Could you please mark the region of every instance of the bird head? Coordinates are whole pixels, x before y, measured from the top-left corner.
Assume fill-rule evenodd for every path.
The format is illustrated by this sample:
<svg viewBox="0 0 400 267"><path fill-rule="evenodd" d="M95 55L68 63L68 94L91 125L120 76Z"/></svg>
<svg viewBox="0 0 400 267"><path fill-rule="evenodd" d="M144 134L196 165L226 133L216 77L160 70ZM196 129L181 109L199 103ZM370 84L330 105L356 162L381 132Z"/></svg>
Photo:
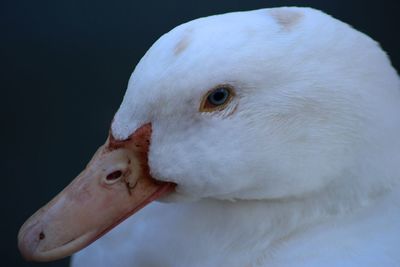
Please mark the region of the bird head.
<svg viewBox="0 0 400 267"><path fill-rule="evenodd" d="M58 196L29 219L20 231L20 249L26 258L34 260L51 260L66 256L86 246L124 219L153 200L170 201L200 201L207 198L222 200L266 200L300 198L322 190L360 165L366 144L379 138L377 129L393 124L393 119L386 119L385 114L398 110L399 96L399 81L385 54L373 40L343 23L321 12L306 8L275 8L244 12L238 12L198 19L179 26L163 36L152 46L137 65L131 77L122 103L113 120L107 141L97 152L85 170ZM360 186L355 177L348 187Z"/></svg>

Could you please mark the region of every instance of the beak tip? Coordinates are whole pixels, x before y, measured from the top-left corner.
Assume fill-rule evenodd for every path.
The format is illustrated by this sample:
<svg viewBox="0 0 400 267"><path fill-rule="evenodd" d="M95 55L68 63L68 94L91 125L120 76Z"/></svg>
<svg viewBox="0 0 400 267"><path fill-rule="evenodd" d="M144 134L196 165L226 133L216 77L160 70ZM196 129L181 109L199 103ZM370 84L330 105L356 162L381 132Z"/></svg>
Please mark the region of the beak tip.
<svg viewBox="0 0 400 267"><path fill-rule="evenodd" d="M25 234L21 234L21 230L18 236L18 248L23 258L27 261L33 261L35 260L34 253L35 255L34 251L36 250L37 245L33 244L28 240L27 239Z"/></svg>
<svg viewBox="0 0 400 267"><path fill-rule="evenodd" d="M18 248L23 258L27 261L37 261L38 259L38 250L39 244L41 240L40 235L41 237L40 229L37 223L32 223L29 219L21 228L19 231L18 236Z"/></svg>

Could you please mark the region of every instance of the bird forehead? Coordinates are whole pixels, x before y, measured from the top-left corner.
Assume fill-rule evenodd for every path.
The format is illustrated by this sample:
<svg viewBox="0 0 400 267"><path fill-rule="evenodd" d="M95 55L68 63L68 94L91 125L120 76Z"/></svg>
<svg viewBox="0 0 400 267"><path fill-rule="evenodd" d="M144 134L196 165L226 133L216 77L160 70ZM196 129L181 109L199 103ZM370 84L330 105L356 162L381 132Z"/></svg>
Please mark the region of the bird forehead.
<svg viewBox="0 0 400 267"><path fill-rule="evenodd" d="M179 100L177 103L181 104L185 101L190 101L201 96L206 91L218 84L229 83L235 79L238 80L248 72L261 58L268 59L272 46L275 54L284 49L284 45L276 45L275 37L280 36L282 28L291 29L303 18L302 9L293 8L264 9L242 12L236 12L202 18L185 23L173 29L157 40L137 65L132 75L122 104L114 119L113 127L116 137L124 138L128 136L138 124L145 122L161 107L164 112L169 109L175 111L178 105L171 105L172 101ZM263 60L264 64L271 64L271 60ZM249 75L248 79L252 79L255 75ZM139 122L133 124L132 120Z"/></svg>
<svg viewBox="0 0 400 267"><path fill-rule="evenodd" d="M216 48L225 48L234 45L244 45L243 41L248 40L248 38L254 36L254 33L264 33L275 29L274 26L262 10L254 10L256 11L236 12L211 16L190 21L176 27L169 32L165 34L153 45L148 54L148 60L155 58L160 59L160 56L167 58L171 61L183 55L186 50L191 47L198 52L202 52Z"/></svg>
<svg viewBox="0 0 400 267"><path fill-rule="evenodd" d="M158 80L165 75L169 75L173 73L196 71L196 68L210 68L206 65L220 64L224 66L224 62L233 58L240 58L242 55L259 57L260 48L264 50L264 56L268 56L267 51L272 50L277 52L285 48L279 44L282 42L282 29L288 34L303 20L305 16L313 15L300 8L273 8L242 12L236 12L196 19L178 26L162 36L149 50L139 64L146 73L150 68L154 78Z"/></svg>

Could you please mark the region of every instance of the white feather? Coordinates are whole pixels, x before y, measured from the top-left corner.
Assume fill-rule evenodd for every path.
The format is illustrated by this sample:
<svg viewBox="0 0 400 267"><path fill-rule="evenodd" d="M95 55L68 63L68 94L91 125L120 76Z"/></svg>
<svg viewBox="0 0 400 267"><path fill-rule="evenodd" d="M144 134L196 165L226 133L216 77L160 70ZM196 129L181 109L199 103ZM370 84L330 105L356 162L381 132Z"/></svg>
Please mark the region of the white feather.
<svg viewBox="0 0 400 267"><path fill-rule="evenodd" d="M152 175L158 179L178 183L177 192L164 201L173 203L155 203L145 208L73 258L72 266L144 266L148 267L227 266L396 266L400 264L400 186L400 81L388 58L376 42L345 24L319 11L308 8L276 8L233 13L198 19L177 27L160 38L140 61L132 75L126 94L112 126L114 136L123 140L144 123L151 122L153 129L149 160ZM200 113L199 106L203 95L214 86L226 83L234 86L236 95L227 112Z"/></svg>

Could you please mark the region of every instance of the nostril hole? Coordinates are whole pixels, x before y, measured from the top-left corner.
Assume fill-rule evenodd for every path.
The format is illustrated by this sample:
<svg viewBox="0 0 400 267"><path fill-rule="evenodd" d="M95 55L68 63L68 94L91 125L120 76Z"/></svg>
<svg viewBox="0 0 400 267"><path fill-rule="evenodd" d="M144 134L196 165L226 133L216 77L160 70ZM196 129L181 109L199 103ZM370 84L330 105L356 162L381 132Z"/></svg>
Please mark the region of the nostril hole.
<svg viewBox="0 0 400 267"><path fill-rule="evenodd" d="M39 236L39 240L43 240L45 238L45 234L42 232L40 232Z"/></svg>
<svg viewBox="0 0 400 267"><path fill-rule="evenodd" d="M114 181L119 178L122 174L123 173L119 170L115 171L107 175L106 180L109 181Z"/></svg>

